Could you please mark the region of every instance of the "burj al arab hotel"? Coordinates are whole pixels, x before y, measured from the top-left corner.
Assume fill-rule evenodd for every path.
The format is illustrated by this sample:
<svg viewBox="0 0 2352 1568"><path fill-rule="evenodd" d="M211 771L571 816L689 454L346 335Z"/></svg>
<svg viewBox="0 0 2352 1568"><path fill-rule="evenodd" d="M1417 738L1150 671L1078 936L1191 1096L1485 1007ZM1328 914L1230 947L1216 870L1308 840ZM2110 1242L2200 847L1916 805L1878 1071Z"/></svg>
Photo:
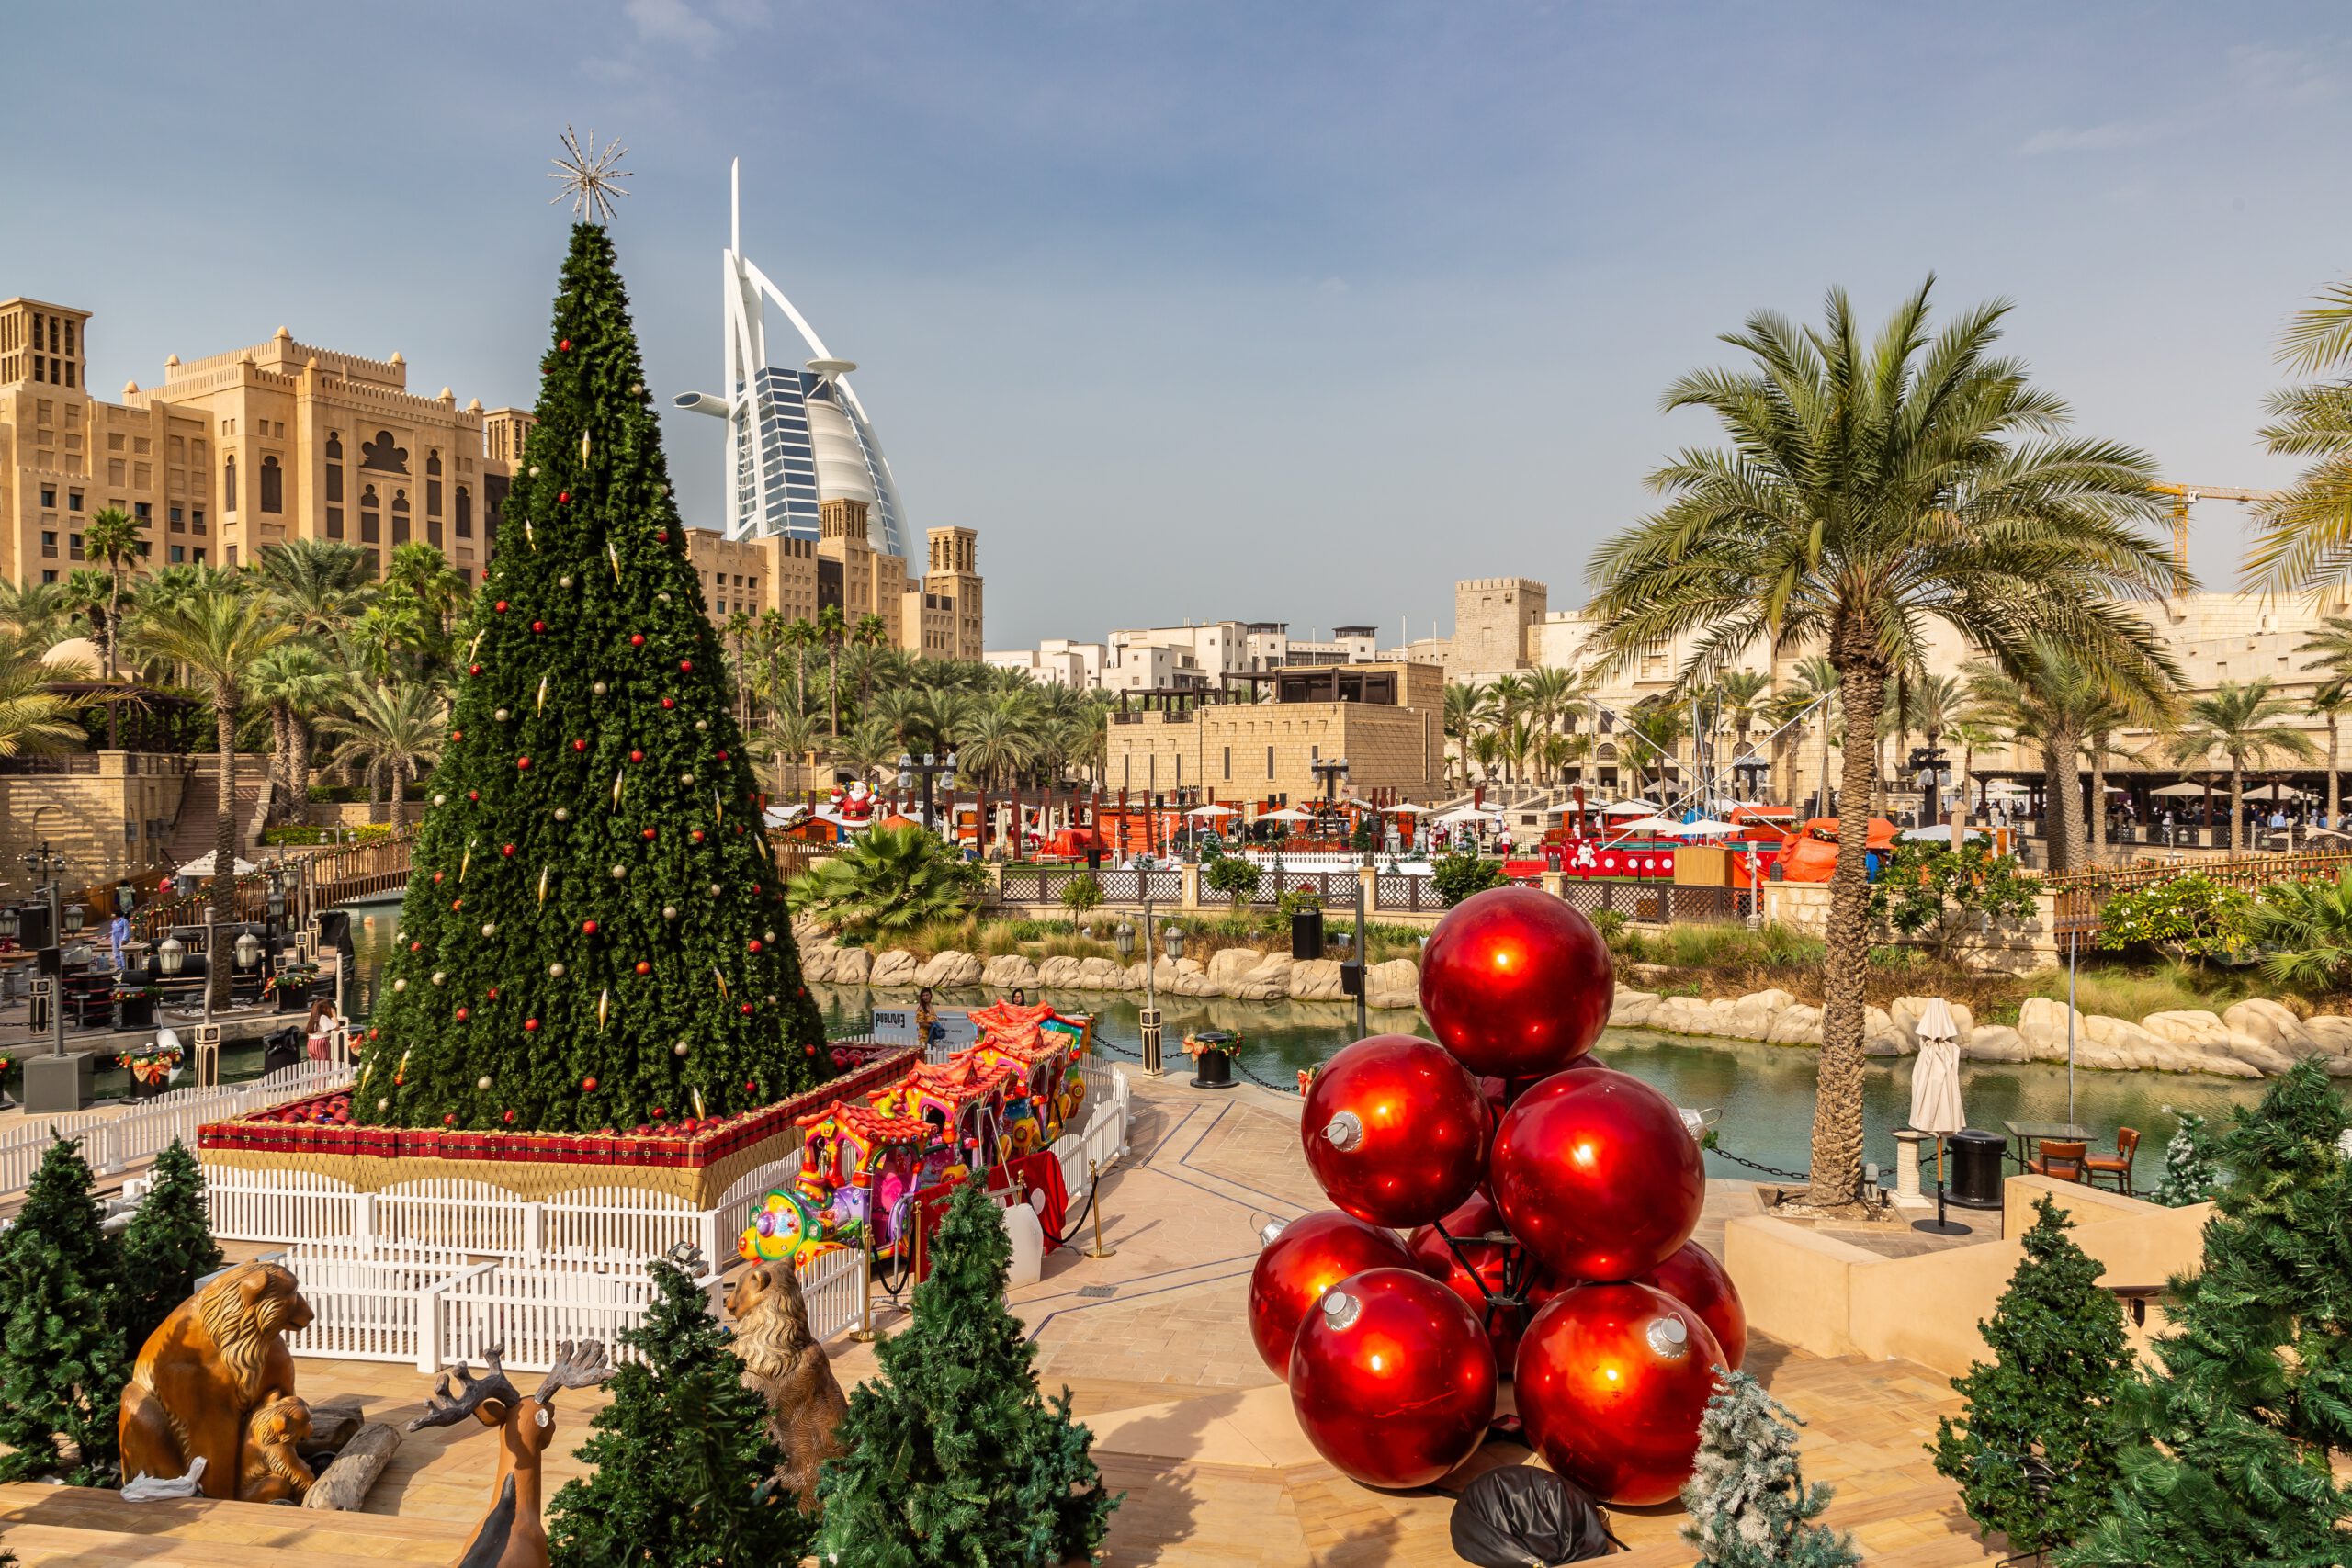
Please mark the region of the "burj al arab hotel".
<svg viewBox="0 0 2352 1568"><path fill-rule="evenodd" d="M675 398L676 406L723 419L728 423L725 536L733 540L776 535L817 540L821 500L855 500L865 503L872 548L906 559L905 513L893 477L867 415L848 378L856 364L833 355L793 303L743 253L741 233L740 162L730 168L730 244L722 255L725 393L689 392ZM771 302L784 314L808 356L799 368L779 367L769 359L765 307Z"/></svg>

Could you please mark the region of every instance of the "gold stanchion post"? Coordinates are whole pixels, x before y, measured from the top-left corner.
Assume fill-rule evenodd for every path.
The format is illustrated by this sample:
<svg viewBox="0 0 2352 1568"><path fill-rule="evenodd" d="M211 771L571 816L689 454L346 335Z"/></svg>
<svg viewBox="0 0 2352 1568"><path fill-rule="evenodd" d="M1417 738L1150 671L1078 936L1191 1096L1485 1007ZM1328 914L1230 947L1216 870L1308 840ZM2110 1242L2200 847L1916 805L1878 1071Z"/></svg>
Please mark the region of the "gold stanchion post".
<svg viewBox="0 0 2352 1568"><path fill-rule="evenodd" d="M1093 1247L1086 1256L1095 1258L1105 1258L1115 1256L1116 1249L1104 1248L1102 1238L1102 1218L1099 1188L1099 1165L1094 1159L1089 1158L1089 1191L1092 1212Z"/></svg>

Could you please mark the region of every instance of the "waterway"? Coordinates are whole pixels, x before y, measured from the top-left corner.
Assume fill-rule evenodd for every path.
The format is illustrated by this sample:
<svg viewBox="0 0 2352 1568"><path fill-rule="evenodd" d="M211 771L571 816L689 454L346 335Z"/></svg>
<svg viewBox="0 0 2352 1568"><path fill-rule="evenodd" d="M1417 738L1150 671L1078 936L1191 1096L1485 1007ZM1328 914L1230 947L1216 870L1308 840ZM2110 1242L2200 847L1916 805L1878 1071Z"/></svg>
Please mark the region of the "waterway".
<svg viewBox="0 0 2352 1568"><path fill-rule="evenodd" d="M1813 1049L1611 1029L1597 1048L1602 1061L1650 1082L1683 1107L1717 1111L1720 1151L1709 1155L1710 1174L1734 1178L1758 1174L1728 1156L1793 1172L1804 1168L1815 1102L1815 1054ZM1272 1086L1291 1087L1298 1069L1322 1062L1357 1037L1352 1004L1167 997L1160 998L1165 1052L1173 1072L1186 1067L1178 1045L1185 1032L1212 1028L1240 1032L1249 1071ZM2136 1127L2143 1139L2134 1175L2144 1185L2156 1180L2177 1112L2193 1111L2213 1119L2261 1097L2260 1082L2195 1076L2082 1071L2073 1074L2073 1120L2092 1132L2095 1145L2111 1148L2119 1127ZM2063 1064L1963 1064L1963 1100L1971 1125L2000 1133L2005 1122L2068 1121L2069 1075ZM1871 1058L1864 1077L1865 1157L1892 1171L1896 1147L1890 1134L1908 1121L1910 1059ZM1091 992L1038 993L1029 999L1096 1015L1098 1037L1131 1055L1140 1044L1139 1001L1123 995ZM363 1010L392 945L399 904L381 902L353 906ZM830 1034L865 1030L874 1005L908 1005L912 995L817 985ZM1417 1010L1371 1012L1372 1032L1429 1032ZM989 998L977 992L943 998L943 1007L978 1005Z"/></svg>

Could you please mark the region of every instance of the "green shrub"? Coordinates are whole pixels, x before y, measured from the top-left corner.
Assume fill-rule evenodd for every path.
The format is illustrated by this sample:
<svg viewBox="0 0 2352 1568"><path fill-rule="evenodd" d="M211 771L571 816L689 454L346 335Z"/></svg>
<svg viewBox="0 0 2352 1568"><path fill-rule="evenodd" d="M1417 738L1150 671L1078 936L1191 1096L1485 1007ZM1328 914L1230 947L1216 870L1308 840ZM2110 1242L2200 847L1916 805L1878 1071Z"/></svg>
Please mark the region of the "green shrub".
<svg viewBox="0 0 2352 1568"><path fill-rule="evenodd" d="M1227 896L1238 912L1242 904L1256 896L1262 880L1262 870L1256 863L1238 856L1220 855L1204 865L1204 879L1212 890Z"/></svg>
<svg viewBox="0 0 2352 1568"><path fill-rule="evenodd" d="M1869 911L1872 919L1884 920L1905 938L1930 942L1939 955L1947 958L1959 937L1991 916L2021 918L2034 913L2041 880L2021 871L2014 856L1996 855L1983 840L1971 840L1955 852L1946 840L1904 841L1895 844L1878 880L1871 885Z"/></svg>
<svg viewBox="0 0 2352 1568"><path fill-rule="evenodd" d="M939 921L961 921L976 908L987 875L980 867L966 863L954 849L919 827L874 829L789 885L789 900L794 914L808 913L831 929L870 938L905 934Z"/></svg>
<svg viewBox="0 0 2352 1568"><path fill-rule="evenodd" d="M1507 880L1500 863L1465 852L1442 855L1432 863L1432 886L1445 905L1451 908L1479 892L1503 886Z"/></svg>
<svg viewBox="0 0 2352 1568"><path fill-rule="evenodd" d="M1101 884L1091 873L1085 873L1072 878L1065 886L1059 900L1063 908L1070 913L1074 919L1081 918L1102 902Z"/></svg>
<svg viewBox="0 0 2352 1568"><path fill-rule="evenodd" d="M2094 944L2106 952L2147 946L2177 956L2227 960L2238 957L2251 945L2256 936L2256 905L2252 897L2241 890L2224 886L2200 873L2190 873L2110 896L2099 908L2100 926Z"/></svg>
<svg viewBox="0 0 2352 1568"><path fill-rule="evenodd" d="M1326 907L1326 902L1320 894L1310 889L1300 888L1283 891L1277 899L1277 917L1280 930L1286 931L1290 922L1298 913L1307 910L1323 910Z"/></svg>
<svg viewBox="0 0 2352 1568"><path fill-rule="evenodd" d="M2252 908L2249 924L2252 935L2267 949L2264 971L2278 983L2316 991L2341 991L2352 983L2352 869L2333 881L2275 883Z"/></svg>

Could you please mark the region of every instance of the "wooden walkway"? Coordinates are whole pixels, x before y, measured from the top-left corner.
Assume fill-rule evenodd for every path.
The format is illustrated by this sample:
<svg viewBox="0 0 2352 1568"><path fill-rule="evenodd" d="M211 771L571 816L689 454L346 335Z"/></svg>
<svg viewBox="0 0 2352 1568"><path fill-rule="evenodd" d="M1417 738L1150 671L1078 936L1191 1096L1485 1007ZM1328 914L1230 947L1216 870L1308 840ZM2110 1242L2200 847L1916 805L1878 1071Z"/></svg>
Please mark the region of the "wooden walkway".
<svg viewBox="0 0 2352 1568"><path fill-rule="evenodd" d="M1030 1326L1046 1387L1069 1386L1109 1483L1126 1492L1108 1543L1108 1563L1196 1568L1312 1564L1339 1568L1452 1568L1449 1490L1385 1495L1354 1485L1319 1460L1293 1420L1287 1395L1250 1349L1241 1308L1259 1222L1321 1206L1299 1158L1295 1102L1250 1088L1220 1098L1162 1080L1140 1085L1131 1160L1104 1185L1106 1260L1056 1253L1042 1281L1015 1291L1012 1303ZM445 1564L482 1506L495 1455L489 1435L469 1428L410 1436L360 1517L215 1502L125 1506L113 1494L0 1486L0 1540L29 1568L69 1563L292 1568L327 1556ZM1959 1408L1945 1379L1908 1363L1818 1358L1760 1339L1751 1346L1747 1367L1804 1419L1806 1475L1836 1486L1829 1521L1853 1532L1871 1568L1988 1568L2002 1557L1979 1540L1925 1451L1939 1416ZM369 1418L401 1424L422 1409L428 1381L408 1367L303 1360L297 1384L307 1396L359 1395ZM1679 1568L1691 1561L1676 1508L1611 1512L1628 1568ZM548 1455L548 1495L580 1468L572 1451L605 1395L585 1391L562 1396L558 1449ZM1447 1484L1456 1490L1482 1467L1531 1461L1526 1449L1497 1440ZM835 1343L836 1370L846 1387L872 1372L871 1348ZM1716 1184L1702 1241L1719 1240L1722 1216L1745 1206L1736 1184Z"/></svg>

